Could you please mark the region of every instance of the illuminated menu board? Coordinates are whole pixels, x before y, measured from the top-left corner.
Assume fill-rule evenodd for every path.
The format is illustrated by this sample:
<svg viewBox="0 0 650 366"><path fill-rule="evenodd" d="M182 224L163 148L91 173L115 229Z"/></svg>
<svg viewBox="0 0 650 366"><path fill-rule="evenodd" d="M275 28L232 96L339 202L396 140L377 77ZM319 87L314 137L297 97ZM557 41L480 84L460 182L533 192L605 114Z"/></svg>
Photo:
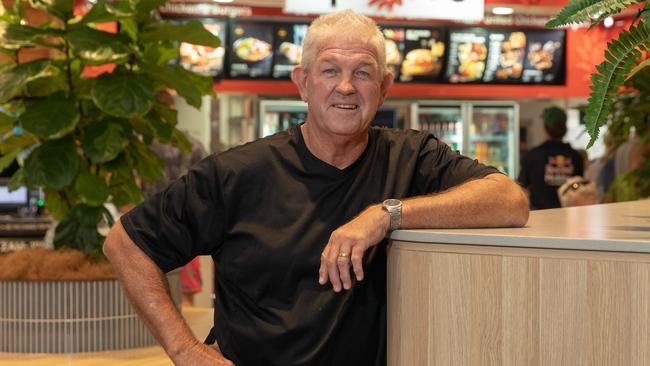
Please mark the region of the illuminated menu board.
<svg viewBox="0 0 650 366"><path fill-rule="evenodd" d="M405 32L404 28L383 27L382 32L386 40L386 56L387 66L393 74L395 80L399 80L400 76L401 66L404 54L404 48Z"/></svg>
<svg viewBox="0 0 650 366"><path fill-rule="evenodd" d="M523 31L501 31L491 30L488 37L489 41L489 49L486 70L482 81L488 83L513 83L536 84L560 84L564 82L564 31L527 30Z"/></svg>
<svg viewBox="0 0 650 366"><path fill-rule="evenodd" d="M439 81L443 66L443 62L446 49L445 41L445 34L443 29L433 28L406 28L404 31L404 39L403 58L399 72L399 81L407 82L412 81L417 81L434 82Z"/></svg>
<svg viewBox="0 0 650 366"><path fill-rule="evenodd" d="M512 84L561 84L565 82L565 52L566 30L522 29L499 29L483 27L415 27L403 24L388 24L380 27L386 41L386 63L398 82ZM216 48L180 43L179 63L187 69L208 76L236 79L289 79L292 71L301 61L303 44L309 24L301 22L280 22L273 20L206 18L199 18L207 30L221 38L222 46ZM191 18L172 18L173 23L187 22Z"/></svg>
<svg viewBox="0 0 650 366"><path fill-rule="evenodd" d="M216 48L181 42L179 46L179 63L186 69L207 76L217 77L223 73L225 51L226 33L227 21L210 18L200 19L205 28L213 34L219 37L222 45Z"/></svg>
<svg viewBox="0 0 650 366"><path fill-rule="evenodd" d="M272 74L273 78L290 78L290 75L296 65L300 63L302 55L302 48L309 24L285 24L283 25L276 25L274 29L274 55L273 70Z"/></svg>
<svg viewBox="0 0 650 366"><path fill-rule="evenodd" d="M453 83L481 82L485 72L488 55L488 50L487 46L488 38L488 33L485 29L479 28L469 28L467 29L457 29L450 31L449 42L449 50L447 62L446 80Z"/></svg>
<svg viewBox="0 0 650 366"><path fill-rule="evenodd" d="M521 31L491 31L488 37L488 55L486 63L486 69L483 78L483 82L519 82L522 76L524 65L527 40L526 34Z"/></svg>
<svg viewBox="0 0 650 366"><path fill-rule="evenodd" d="M229 47L228 53L230 62L229 76L235 78L269 78L271 75L273 55L273 25L269 24L254 22L235 21L231 23L230 30L231 41Z"/></svg>
<svg viewBox="0 0 650 366"><path fill-rule="evenodd" d="M526 32L527 38L527 48L521 82L526 83L559 84L564 83L565 73L565 32L561 30L550 31L537 30Z"/></svg>

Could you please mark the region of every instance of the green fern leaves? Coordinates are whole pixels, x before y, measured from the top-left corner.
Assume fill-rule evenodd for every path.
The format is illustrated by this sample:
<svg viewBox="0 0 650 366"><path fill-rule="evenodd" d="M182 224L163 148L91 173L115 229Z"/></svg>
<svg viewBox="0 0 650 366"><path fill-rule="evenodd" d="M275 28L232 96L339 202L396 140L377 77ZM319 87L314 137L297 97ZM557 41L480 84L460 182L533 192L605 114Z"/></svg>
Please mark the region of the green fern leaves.
<svg viewBox="0 0 650 366"><path fill-rule="evenodd" d="M608 48L605 52L605 61L596 66L597 72L591 75L592 85L585 118L586 128L591 138L587 147L591 147L598 137L600 127L606 123L608 114L612 107L613 97L624 83L626 76L636 64L636 60L641 56L641 52L650 49L650 39L644 23L641 22L630 27L629 31L622 31L617 39L608 44Z"/></svg>
<svg viewBox="0 0 650 366"><path fill-rule="evenodd" d="M553 28L574 23L583 23L590 22L593 16L597 16L601 20L610 15L617 13L631 5L643 2L646 0L570 0L568 4L561 11L555 19L553 19L546 24L546 27Z"/></svg>

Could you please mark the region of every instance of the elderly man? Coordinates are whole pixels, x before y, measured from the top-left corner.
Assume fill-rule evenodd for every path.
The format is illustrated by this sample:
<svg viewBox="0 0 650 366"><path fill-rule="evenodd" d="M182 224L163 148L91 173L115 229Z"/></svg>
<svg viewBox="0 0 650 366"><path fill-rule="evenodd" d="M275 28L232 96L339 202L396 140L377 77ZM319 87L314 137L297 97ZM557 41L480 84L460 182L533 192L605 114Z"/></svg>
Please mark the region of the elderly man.
<svg viewBox="0 0 650 366"><path fill-rule="evenodd" d="M397 228L433 228L523 226L528 219L528 201L519 187L496 170L460 155L435 138L423 132L370 128L370 123L394 79L386 68L384 39L372 20L348 10L323 16L314 21L306 37L301 65L291 75L310 111L304 124L203 160L169 188L131 211L111 231L103 250L114 265L131 300L170 357L179 365L386 365L386 234ZM212 255L216 263L216 302L214 335L218 347L204 345L194 338L167 295L163 272L179 267L196 255Z"/></svg>

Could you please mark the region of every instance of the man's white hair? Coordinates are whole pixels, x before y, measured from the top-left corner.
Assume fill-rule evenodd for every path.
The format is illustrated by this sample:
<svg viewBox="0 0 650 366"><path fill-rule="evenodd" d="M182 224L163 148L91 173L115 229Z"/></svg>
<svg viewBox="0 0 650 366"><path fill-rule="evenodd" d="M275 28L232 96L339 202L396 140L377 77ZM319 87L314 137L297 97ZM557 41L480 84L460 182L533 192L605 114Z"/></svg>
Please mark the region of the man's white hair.
<svg viewBox="0 0 650 366"><path fill-rule="evenodd" d="M376 52L381 77L385 76L386 68L386 58L385 39L382 34L377 25L373 20L348 9L320 16L311 23L303 45L303 50L301 63L301 67L308 71L313 63L320 50L331 41L336 40L348 40L364 42L371 46Z"/></svg>

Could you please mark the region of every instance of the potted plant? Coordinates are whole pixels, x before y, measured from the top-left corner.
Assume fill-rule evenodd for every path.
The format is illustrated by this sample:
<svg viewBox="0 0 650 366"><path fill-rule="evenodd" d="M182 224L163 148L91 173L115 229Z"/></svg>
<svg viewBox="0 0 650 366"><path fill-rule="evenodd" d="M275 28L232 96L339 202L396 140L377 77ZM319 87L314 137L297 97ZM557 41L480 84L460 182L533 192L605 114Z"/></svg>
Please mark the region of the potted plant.
<svg viewBox="0 0 650 366"><path fill-rule="evenodd" d="M155 139L189 152L192 146L177 128L177 113L164 94L172 91L196 108L200 107L201 96L213 94L212 79L187 71L174 63L179 54L178 43L183 42L218 47L220 41L196 21L183 24L170 24L161 21L155 11L165 0L136 0L98 1L83 15L76 15L73 0L31 0L27 3L16 0L13 4L0 3L0 49L9 61L0 67L0 172L17 159L22 165L11 178L10 189L24 186L44 189L46 209L59 222L54 237L55 249L73 248L98 261L104 237L98 232L98 225L103 219L112 225L112 219L104 204L111 201L117 207L141 201L143 197L135 179L150 182L163 178L163 161L147 147ZM73 282L64 290L62 283L52 284L56 289L44 290L43 283L15 281L0 282L0 297L25 310L11 316L18 320L29 311L38 317L42 315L36 304L46 302L51 309L53 299L60 297L64 308L98 318L117 321L126 319L139 332L147 333L133 312L124 318L126 299L111 299L113 306L100 306L99 313L88 312L82 307L75 308L74 301L104 293L108 296L121 296L121 290L116 282L104 285L96 281L87 283ZM111 336L116 342L86 348L73 337L73 333L64 333L71 337L62 349L27 349L17 341L2 344L14 344L17 348L0 351L54 352L99 350L121 347L119 329L114 329ZM97 336L109 326L87 321L83 337ZM106 71L95 77L87 76L91 66ZM50 294L48 299L35 299L39 292ZM113 32L102 30L108 21L108 27L119 25ZM131 346L154 342L143 335L142 341ZM44 332L44 327L33 332L33 337ZM10 340L17 335L2 333ZM64 330L54 327L49 334ZM70 258L58 261L69 264ZM50 315L61 318L59 313ZM10 294L21 293L22 297Z"/></svg>
<svg viewBox="0 0 650 366"><path fill-rule="evenodd" d="M547 23L547 27L557 27L577 23L590 23L590 28L596 26L607 18L628 9L632 6L636 7L636 15L628 29L621 31L617 39L609 43L602 63L596 66L596 72L592 74L591 92L586 110L585 123L590 137L589 148L598 137L601 128L606 124L616 146L627 140L633 129L639 139L639 153L641 157L639 164L633 171L623 176L617 177L613 185L617 200L630 200L650 196L650 60L647 56L650 49L650 3L642 0L581 0L568 2L556 18Z"/></svg>

